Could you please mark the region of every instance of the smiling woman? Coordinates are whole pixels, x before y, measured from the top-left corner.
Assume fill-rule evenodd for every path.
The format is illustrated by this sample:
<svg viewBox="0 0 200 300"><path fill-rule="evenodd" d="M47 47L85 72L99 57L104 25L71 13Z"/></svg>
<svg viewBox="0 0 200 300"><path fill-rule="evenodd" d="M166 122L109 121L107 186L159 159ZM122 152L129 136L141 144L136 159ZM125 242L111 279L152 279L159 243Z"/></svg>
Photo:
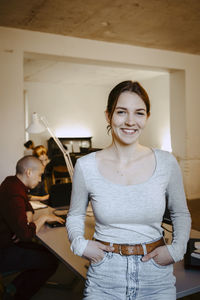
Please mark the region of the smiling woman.
<svg viewBox="0 0 200 300"><path fill-rule="evenodd" d="M83 300L98 299L132 299L135 294L138 300L176 300L175 279L173 273L173 263L182 259L185 252L190 230L190 216L186 202L180 169L174 157L169 152L144 146L139 143L139 138L145 126L150 115L150 103L148 95L144 89L138 82L124 81L113 88L109 95L106 113L106 117L112 136L112 143L106 148L78 159L75 167L71 203L67 221L67 227L72 251L76 254L87 258L91 263L88 271ZM96 223L94 239L89 241L84 239L84 218L89 198L94 212ZM163 230L161 226L166 204L166 195L168 200L168 206L173 224L174 238L171 245L166 245L163 236Z"/></svg>

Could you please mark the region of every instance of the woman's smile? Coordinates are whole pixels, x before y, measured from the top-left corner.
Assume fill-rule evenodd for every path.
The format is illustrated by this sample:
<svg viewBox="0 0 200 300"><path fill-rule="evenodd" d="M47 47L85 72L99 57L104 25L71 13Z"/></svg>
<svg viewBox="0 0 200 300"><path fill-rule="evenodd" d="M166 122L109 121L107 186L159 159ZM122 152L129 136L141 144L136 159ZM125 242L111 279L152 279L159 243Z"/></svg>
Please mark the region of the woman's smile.
<svg viewBox="0 0 200 300"><path fill-rule="evenodd" d="M121 130L124 134L131 135L135 134L137 131L136 129L122 128L121 129Z"/></svg>

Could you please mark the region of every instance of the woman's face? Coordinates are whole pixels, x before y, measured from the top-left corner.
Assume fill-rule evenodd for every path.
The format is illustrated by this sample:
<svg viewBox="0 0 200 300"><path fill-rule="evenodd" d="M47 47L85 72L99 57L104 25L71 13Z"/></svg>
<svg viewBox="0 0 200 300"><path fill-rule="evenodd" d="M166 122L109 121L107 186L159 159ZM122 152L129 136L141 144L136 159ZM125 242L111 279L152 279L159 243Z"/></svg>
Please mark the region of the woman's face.
<svg viewBox="0 0 200 300"><path fill-rule="evenodd" d="M43 154L39 156L39 158L42 163L44 167L48 164L49 160L47 155L45 154Z"/></svg>
<svg viewBox="0 0 200 300"><path fill-rule="evenodd" d="M119 142L122 144L131 144L137 141L142 131L146 124L147 118L146 106L144 102L136 93L132 92L123 92L119 97L111 121L109 119L107 113L107 120L109 121L112 128L112 135L114 140Z"/></svg>

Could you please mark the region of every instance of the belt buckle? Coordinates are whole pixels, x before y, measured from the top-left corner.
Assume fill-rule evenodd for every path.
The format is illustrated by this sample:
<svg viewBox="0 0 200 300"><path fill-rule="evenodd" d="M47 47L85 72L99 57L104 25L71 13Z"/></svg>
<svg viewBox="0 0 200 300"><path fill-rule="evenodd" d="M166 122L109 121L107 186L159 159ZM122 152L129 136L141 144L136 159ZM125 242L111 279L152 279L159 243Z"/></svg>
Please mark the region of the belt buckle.
<svg viewBox="0 0 200 300"><path fill-rule="evenodd" d="M119 254L122 256L123 255L121 249L121 243L119 246Z"/></svg>

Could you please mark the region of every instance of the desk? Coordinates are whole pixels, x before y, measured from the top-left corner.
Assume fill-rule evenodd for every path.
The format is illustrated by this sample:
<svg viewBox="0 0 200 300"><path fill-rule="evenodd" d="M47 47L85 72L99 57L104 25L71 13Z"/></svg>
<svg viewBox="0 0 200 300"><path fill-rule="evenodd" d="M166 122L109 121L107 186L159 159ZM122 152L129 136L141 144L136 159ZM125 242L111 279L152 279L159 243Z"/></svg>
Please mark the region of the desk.
<svg viewBox="0 0 200 300"><path fill-rule="evenodd" d="M45 225L39 232L37 235L38 239L65 264L69 268L75 273L82 278L86 278L87 269L89 265L88 261L80 257L76 256L71 252L66 230L65 227L51 228ZM200 270L188 269L184 269L184 265L183 261L174 264L174 273L177 280L176 284L177 290L177 299L189 295L200 292ZM86 238L90 240L93 235L94 229L94 221L93 217L88 217L87 215L86 220L85 228L86 234ZM48 208L46 209L41 209L36 211L36 216L43 213L52 212L53 208ZM191 230L191 238L200 238L200 231Z"/></svg>
<svg viewBox="0 0 200 300"><path fill-rule="evenodd" d="M176 277L176 279L177 299L199 292L200 292L200 270L194 269L185 269L184 266L184 262L183 260L179 262L174 264L174 274ZM164 223L164 228L166 228L165 235L166 241L167 239L169 244L170 243L172 238L171 234L168 232L171 231L171 225L165 224ZM200 238L200 231L192 230L191 231L190 237L193 238Z"/></svg>
<svg viewBox="0 0 200 300"><path fill-rule="evenodd" d="M63 262L66 266L79 276L79 277L86 278L86 275L89 264L87 260L73 254L70 248L70 242L69 244L66 228L64 227L51 228L46 225L44 225L37 234L37 238L41 241L44 246L46 247L57 256L59 260ZM91 239L93 235L94 229L94 225L93 217L86 217L86 238ZM50 213L55 209L48 207L49 208L39 209L35 211L35 218L42 214L46 213Z"/></svg>
<svg viewBox="0 0 200 300"><path fill-rule="evenodd" d="M200 270L190 269L184 269L184 264L182 260L181 262L175 263L174 266L174 273L176 277L177 298L178 299L183 297L186 296L200 292Z"/></svg>

